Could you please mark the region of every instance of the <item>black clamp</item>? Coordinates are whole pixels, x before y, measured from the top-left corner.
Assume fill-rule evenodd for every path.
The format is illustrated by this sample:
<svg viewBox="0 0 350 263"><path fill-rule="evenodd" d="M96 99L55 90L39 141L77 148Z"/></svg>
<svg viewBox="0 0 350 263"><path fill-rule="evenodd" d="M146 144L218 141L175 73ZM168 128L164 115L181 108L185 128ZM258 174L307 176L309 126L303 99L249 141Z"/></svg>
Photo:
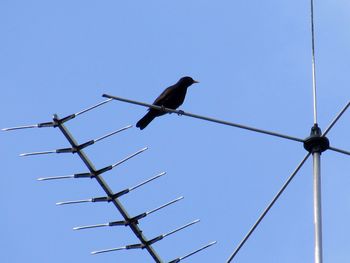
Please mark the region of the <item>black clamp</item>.
<svg viewBox="0 0 350 263"><path fill-rule="evenodd" d="M304 147L308 152L312 153L317 152L321 153L329 149L330 144L328 138L324 136L322 136L321 130L316 123L314 125L311 129L311 131L310 136L305 139L304 142Z"/></svg>

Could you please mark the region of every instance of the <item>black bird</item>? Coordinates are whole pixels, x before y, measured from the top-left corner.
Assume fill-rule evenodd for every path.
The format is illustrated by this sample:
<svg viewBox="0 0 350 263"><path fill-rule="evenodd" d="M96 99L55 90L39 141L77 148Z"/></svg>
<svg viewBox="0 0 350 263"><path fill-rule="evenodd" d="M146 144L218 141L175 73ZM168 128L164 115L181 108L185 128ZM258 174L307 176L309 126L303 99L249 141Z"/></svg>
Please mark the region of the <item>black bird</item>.
<svg viewBox="0 0 350 263"><path fill-rule="evenodd" d="M153 103L153 105L161 106L165 108L175 109L179 107L184 101L188 87L195 83L199 82L194 80L190 77L186 76L181 78L177 83L165 89ZM140 130L144 129L153 119L157 117L165 114L167 112L150 108L147 114L137 122L136 127L140 128Z"/></svg>

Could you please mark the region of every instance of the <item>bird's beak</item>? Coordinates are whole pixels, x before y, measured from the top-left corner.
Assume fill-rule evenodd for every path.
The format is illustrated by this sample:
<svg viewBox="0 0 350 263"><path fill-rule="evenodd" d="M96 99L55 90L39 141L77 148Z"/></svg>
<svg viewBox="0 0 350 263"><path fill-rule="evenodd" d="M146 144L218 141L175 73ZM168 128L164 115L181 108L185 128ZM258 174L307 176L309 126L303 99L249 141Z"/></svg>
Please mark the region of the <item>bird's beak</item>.
<svg viewBox="0 0 350 263"><path fill-rule="evenodd" d="M199 83L199 81L193 80L193 83Z"/></svg>

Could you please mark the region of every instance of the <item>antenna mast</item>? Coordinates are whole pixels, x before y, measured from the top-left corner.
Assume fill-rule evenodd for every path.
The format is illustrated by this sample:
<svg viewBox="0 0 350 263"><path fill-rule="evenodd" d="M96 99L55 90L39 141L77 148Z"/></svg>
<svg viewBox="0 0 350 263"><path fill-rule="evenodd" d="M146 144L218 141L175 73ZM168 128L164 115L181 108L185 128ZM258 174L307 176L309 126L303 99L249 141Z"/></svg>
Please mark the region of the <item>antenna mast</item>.
<svg viewBox="0 0 350 263"><path fill-rule="evenodd" d="M313 158L313 184L314 214L314 226L315 252L314 250L315 263L322 263L322 217L321 194L321 150L319 145L315 145L308 151L312 152ZM316 81L316 73L315 50L315 44L314 21L314 4L313 0L310 0L311 5L310 9L311 13L311 30L312 52L312 76L313 98L313 103L314 125L311 130L311 136L309 137L315 136L321 138L321 130L318 128L317 113L317 104ZM329 146L329 142L327 138L328 148ZM326 139L326 137L322 137L322 138Z"/></svg>
<svg viewBox="0 0 350 263"><path fill-rule="evenodd" d="M312 78L313 98L313 104L314 124L316 124L318 123L317 118L317 102L316 83L316 72L315 49L315 43L314 24L314 5L313 0L311 0L311 31L312 51Z"/></svg>

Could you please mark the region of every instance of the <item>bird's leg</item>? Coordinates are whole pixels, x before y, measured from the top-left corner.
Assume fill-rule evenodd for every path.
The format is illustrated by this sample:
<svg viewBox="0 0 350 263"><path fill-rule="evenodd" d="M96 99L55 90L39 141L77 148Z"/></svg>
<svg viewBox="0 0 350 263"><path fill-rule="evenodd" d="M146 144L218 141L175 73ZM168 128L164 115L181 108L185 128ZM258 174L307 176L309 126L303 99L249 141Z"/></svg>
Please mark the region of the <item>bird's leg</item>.
<svg viewBox="0 0 350 263"><path fill-rule="evenodd" d="M178 114L177 112L178 116L182 116L184 113L184 111L182 110L178 110Z"/></svg>
<svg viewBox="0 0 350 263"><path fill-rule="evenodd" d="M161 107L161 111L164 113L166 113L166 111L164 105L159 106Z"/></svg>

